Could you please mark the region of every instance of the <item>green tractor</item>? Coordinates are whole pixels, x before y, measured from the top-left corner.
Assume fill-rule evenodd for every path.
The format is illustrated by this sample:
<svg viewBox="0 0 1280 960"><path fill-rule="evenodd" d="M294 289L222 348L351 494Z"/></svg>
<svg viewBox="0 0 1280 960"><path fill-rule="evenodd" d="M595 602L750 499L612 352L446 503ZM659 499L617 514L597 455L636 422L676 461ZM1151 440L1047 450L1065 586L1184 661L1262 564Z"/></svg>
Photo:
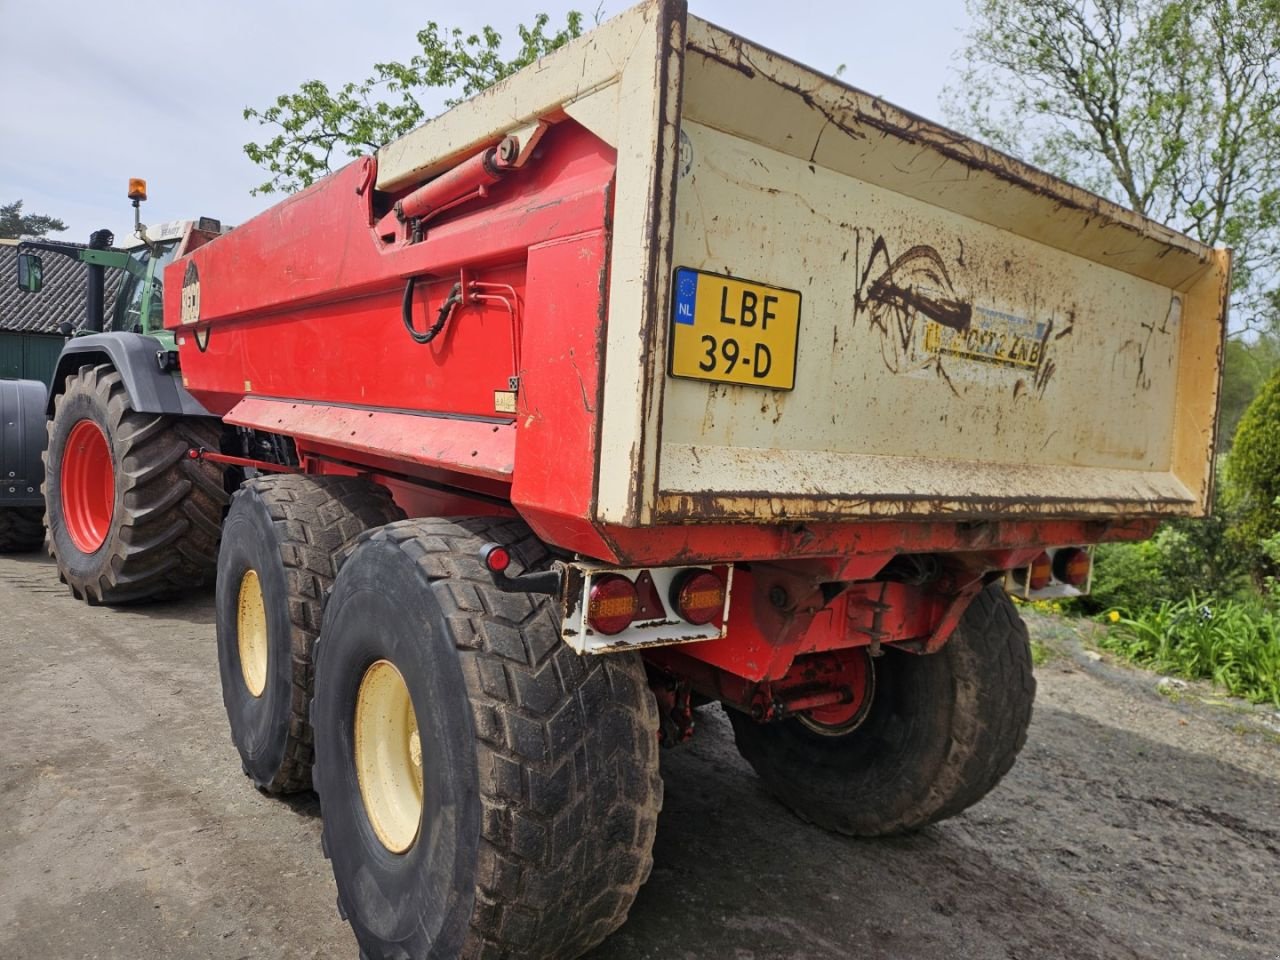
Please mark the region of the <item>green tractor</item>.
<svg viewBox="0 0 1280 960"><path fill-rule="evenodd" d="M43 256L74 257L87 265L86 317L80 330L63 329L68 337L48 386L20 380L0 396L0 422L18 424L5 459L17 464L10 477L21 480L6 499L7 484L0 488L0 526L0 550L35 549L44 541L74 595L90 603L123 603L158 598L213 580L221 523L228 496L220 466L188 455L192 449L221 450L223 426L183 388L173 336L162 324L162 273L165 265L224 232L217 220L176 221L148 227L140 222L140 203L147 198L144 180L130 180L129 197L134 206L136 240L118 249L109 230L95 231L87 246L42 240L22 241L18 253L18 286L35 295L43 287ZM124 270L126 277L113 304L104 303L106 270ZM42 472L42 498L33 494ZM33 428L34 408L44 429ZM43 512L43 523L38 528L32 519Z"/></svg>

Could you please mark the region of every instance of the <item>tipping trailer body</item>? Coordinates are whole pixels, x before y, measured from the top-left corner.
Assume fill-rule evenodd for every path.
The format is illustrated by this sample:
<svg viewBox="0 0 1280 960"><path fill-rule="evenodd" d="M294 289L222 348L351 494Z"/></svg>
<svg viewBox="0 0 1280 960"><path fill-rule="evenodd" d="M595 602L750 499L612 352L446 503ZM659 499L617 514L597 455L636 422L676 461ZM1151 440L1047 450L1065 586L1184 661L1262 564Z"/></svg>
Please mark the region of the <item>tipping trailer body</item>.
<svg viewBox="0 0 1280 960"><path fill-rule="evenodd" d="M896 553L1018 547L1146 536L1160 517L1202 515L1208 506L1230 257L687 14L678 3L639 6L168 267L166 323L176 331L187 389L231 424L292 436L304 460L352 465L423 484L443 503L457 492L510 503L546 542L609 563L838 556L843 576L858 577ZM431 344L414 342L401 320L409 280L412 323L421 331L438 319L456 284L469 291ZM742 323L772 290L787 301L768 338ZM740 364L763 344L771 353L766 386L755 385ZM481 155L513 134L518 144L500 175ZM723 334L737 337L737 372L729 371ZM422 219L396 217L397 202Z"/></svg>
<svg viewBox="0 0 1280 960"><path fill-rule="evenodd" d="M1148 537L1160 520L1207 510L1230 257L690 16L678 0L649 0L172 264L165 275L166 324L174 330L184 386L256 453L189 449L189 459L306 476L256 478L233 493L219 546L217 632L224 702L246 774L267 790L314 779L343 915L366 956L579 957L620 924L648 871L662 788L656 750L693 737L698 702L725 704L738 750L774 794L808 821L849 836L877 836L917 829L965 810L998 784L1026 740L1035 688L1028 635L1008 594L1085 588L1095 542Z"/></svg>

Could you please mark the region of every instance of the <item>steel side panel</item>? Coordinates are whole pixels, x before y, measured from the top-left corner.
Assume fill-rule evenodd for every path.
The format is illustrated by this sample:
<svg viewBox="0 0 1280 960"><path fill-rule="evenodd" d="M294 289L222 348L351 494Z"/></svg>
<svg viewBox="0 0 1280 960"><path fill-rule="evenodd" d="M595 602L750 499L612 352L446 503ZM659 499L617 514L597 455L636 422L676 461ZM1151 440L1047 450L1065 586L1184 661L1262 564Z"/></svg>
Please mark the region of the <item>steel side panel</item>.
<svg viewBox="0 0 1280 960"><path fill-rule="evenodd" d="M509 481L514 468L515 425L386 411L248 397L236 404L224 417L227 423L291 436L306 443L323 444L347 452L356 463L366 457L379 457L501 481Z"/></svg>
<svg viewBox="0 0 1280 960"><path fill-rule="evenodd" d="M598 447L597 432L600 403L600 359L604 300L608 283L606 234L600 230L533 247L529 250L525 291L528 303L535 306L524 319L521 390L518 399L518 431L512 501L521 512L539 513L550 528L549 542L564 544L567 525L584 526L590 517Z"/></svg>

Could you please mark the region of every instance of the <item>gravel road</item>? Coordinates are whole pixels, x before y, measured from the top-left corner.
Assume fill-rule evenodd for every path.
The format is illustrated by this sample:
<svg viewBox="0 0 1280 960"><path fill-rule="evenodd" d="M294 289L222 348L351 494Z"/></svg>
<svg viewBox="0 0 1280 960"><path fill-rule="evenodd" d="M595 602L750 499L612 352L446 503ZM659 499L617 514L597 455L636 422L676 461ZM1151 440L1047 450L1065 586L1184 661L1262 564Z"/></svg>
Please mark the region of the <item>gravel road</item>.
<svg viewBox="0 0 1280 960"><path fill-rule="evenodd" d="M695 742L664 755L666 794L652 874L625 927L592 955L592 960L903 958L1280 958L1280 739L1249 713L1156 695L1153 677L1088 661L1062 626L1045 620L1033 630L1068 652L1039 668L1040 694L1027 748L1013 772L994 793L968 813L908 838L871 842L845 840L804 825L767 797L734 749L727 723L715 708L705 710ZM124 610L88 607L71 599L47 560L0 557L0 958L355 958L354 939L335 913L335 887L319 848L318 802L311 795L285 803L259 795L245 780L229 738L218 688L211 593L174 603Z"/></svg>

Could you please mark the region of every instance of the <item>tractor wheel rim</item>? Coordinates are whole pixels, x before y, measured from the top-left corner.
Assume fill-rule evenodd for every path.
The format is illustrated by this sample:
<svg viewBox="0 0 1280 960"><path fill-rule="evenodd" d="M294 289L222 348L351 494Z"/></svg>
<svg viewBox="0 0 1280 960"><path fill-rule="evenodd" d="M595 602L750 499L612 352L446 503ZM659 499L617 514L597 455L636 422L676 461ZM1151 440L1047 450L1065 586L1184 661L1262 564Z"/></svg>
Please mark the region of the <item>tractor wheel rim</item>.
<svg viewBox="0 0 1280 960"><path fill-rule="evenodd" d="M256 570L248 569L242 576L238 595L237 618L237 638L238 654L243 681L253 697L260 698L265 688L268 669L268 641L266 612L259 578Z"/></svg>
<svg viewBox="0 0 1280 960"><path fill-rule="evenodd" d="M410 849L418 837L423 807L423 775L421 743L416 717L407 686L399 670L387 659L379 659L366 670L360 682L355 710L354 733L355 768L366 815L378 839L388 851L399 855Z"/></svg>
<svg viewBox="0 0 1280 960"><path fill-rule="evenodd" d="M115 480L110 447L104 432L93 420L82 419L72 427L64 447L60 475L60 488L62 511L66 530L77 549L86 554L92 554L101 548L108 536L114 511Z"/></svg>

